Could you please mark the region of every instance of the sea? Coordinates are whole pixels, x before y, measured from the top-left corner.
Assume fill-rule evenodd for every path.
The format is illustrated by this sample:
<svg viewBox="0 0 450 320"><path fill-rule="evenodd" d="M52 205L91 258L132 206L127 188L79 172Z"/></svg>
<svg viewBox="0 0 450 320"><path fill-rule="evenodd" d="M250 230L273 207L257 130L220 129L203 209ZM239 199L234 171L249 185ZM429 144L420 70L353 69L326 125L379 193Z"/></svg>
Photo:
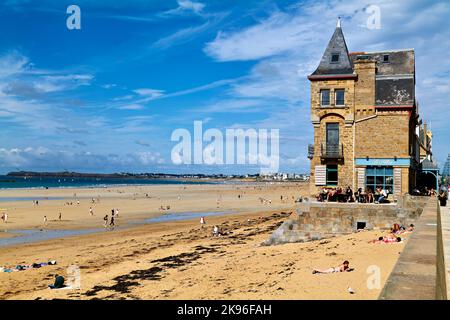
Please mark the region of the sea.
<svg viewBox="0 0 450 320"><path fill-rule="evenodd" d="M44 188L67 188L90 187L104 187L120 185L155 185L162 184L166 185L171 184L211 184L218 183L215 181L207 181L203 180L199 181L183 179L179 178L175 179L165 179L121 178L104 178L82 177L75 177L71 178L65 177L17 177L0 175L0 189L31 188L37 189Z"/></svg>

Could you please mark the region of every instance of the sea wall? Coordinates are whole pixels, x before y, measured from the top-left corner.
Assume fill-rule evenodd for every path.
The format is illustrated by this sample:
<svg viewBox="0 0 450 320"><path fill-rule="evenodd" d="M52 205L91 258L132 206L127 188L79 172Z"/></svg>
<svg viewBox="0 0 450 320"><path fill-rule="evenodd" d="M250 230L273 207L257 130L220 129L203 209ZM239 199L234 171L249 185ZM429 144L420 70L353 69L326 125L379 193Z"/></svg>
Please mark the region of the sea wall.
<svg viewBox="0 0 450 320"><path fill-rule="evenodd" d="M430 198L420 218L416 223L416 228L408 240L381 292L379 298L381 300L447 300L446 283L446 275L443 246L440 218L440 214L436 198Z"/></svg>
<svg viewBox="0 0 450 320"><path fill-rule="evenodd" d="M406 225L413 223L419 218L425 205L429 198L404 195L396 203L386 204L373 204L322 202L315 202L305 201L298 204L296 208L297 217L284 222L263 244L270 245L294 242L301 242L320 239L335 236L341 234L348 234L361 229L373 230L374 229L389 229L395 223Z"/></svg>

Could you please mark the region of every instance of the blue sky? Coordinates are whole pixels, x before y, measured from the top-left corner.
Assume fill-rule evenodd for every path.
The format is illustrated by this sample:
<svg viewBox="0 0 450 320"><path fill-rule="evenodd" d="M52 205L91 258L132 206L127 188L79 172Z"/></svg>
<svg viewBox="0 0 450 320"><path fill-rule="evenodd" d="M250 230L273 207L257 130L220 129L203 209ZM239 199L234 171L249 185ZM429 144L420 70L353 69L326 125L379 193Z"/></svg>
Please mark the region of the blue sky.
<svg viewBox="0 0 450 320"><path fill-rule="evenodd" d="M446 1L409 0L303 1L226 0L222 1L159 0L97 1L6 0L0 3L0 173L16 170L71 170L89 172L204 172L230 173L259 172L258 168L247 166L174 166L169 155L175 142L170 141L172 130L184 127L192 132L195 119L203 121L204 128L263 128L280 130L280 172L308 172L307 146L313 139L309 111L309 82L305 77L314 70L334 30L338 16L342 16L342 26L350 51L371 51L388 49L415 48L417 80L416 92L422 116L434 132L433 148L436 160L443 164L450 150L449 131L450 110L448 100L450 89L450 3ZM68 30L66 26L66 7L76 3L81 9L81 30ZM368 5L378 5L381 11L381 29L370 29L365 25L369 15L365 10Z"/></svg>

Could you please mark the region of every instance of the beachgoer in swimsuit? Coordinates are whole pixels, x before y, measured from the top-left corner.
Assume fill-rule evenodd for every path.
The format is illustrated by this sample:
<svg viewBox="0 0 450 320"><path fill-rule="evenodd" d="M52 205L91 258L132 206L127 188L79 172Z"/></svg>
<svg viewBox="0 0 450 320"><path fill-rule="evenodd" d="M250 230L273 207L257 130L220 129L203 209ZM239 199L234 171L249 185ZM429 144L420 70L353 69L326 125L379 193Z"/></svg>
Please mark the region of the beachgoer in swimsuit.
<svg viewBox="0 0 450 320"><path fill-rule="evenodd" d="M200 220L201 227L203 228L206 223L204 217L201 217Z"/></svg>
<svg viewBox="0 0 450 320"><path fill-rule="evenodd" d="M328 269L314 269L312 273L315 274L319 273L324 274L334 273L343 272L347 272L352 270L349 267L349 261L345 260L340 266L336 267L332 267Z"/></svg>

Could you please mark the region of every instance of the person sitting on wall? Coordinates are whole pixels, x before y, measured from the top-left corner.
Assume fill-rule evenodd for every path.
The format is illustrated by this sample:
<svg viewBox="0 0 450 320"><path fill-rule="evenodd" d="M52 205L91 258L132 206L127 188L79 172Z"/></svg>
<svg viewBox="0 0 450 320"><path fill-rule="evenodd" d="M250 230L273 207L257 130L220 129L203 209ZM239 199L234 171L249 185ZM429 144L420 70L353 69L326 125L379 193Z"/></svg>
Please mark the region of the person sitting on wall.
<svg viewBox="0 0 450 320"><path fill-rule="evenodd" d="M367 188L366 191L366 202L369 203L373 203L374 201L374 195L371 188Z"/></svg>
<svg viewBox="0 0 450 320"><path fill-rule="evenodd" d="M418 186L414 187L412 191L412 195L419 196L420 194L420 190L416 187Z"/></svg>
<svg viewBox="0 0 450 320"><path fill-rule="evenodd" d="M375 189L374 196L374 203L378 203L378 201L380 197L380 193L381 189L380 187L376 187Z"/></svg>
<svg viewBox="0 0 450 320"><path fill-rule="evenodd" d="M379 188L378 187L379 191L379 194L378 201L375 202L378 203L384 203L384 202L387 197L387 191L385 189Z"/></svg>
<svg viewBox="0 0 450 320"><path fill-rule="evenodd" d="M328 192L326 189L327 188L322 188L317 195L316 198L318 202L324 202L326 200Z"/></svg>
<svg viewBox="0 0 450 320"><path fill-rule="evenodd" d="M322 188L321 192L320 196L321 195L322 202L324 202L326 199L327 201L329 190L326 189L328 188L323 187L325 188Z"/></svg>
<svg viewBox="0 0 450 320"><path fill-rule="evenodd" d="M363 193L362 188L358 188L354 195L355 196L355 200L359 203L361 203L365 202L365 198Z"/></svg>
<svg viewBox="0 0 450 320"><path fill-rule="evenodd" d="M336 191L337 201L340 202L345 202L345 195L342 187L338 187Z"/></svg>
<svg viewBox="0 0 450 320"><path fill-rule="evenodd" d="M354 202L353 193L353 192L350 186L348 186L346 190L346 202Z"/></svg>
<svg viewBox="0 0 450 320"><path fill-rule="evenodd" d="M337 198L337 193L336 188L331 188L333 189L329 190L327 198L328 203L329 202L336 202Z"/></svg>

